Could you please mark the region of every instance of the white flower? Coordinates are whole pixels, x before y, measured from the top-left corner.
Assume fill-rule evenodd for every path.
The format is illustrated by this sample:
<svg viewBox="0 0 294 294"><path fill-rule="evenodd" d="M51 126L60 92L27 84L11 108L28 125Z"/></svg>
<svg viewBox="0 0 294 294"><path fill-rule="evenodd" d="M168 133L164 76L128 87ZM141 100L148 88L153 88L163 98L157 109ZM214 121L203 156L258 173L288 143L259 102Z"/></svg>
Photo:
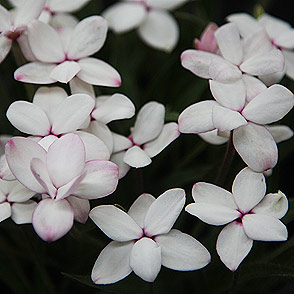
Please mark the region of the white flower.
<svg viewBox="0 0 294 294"><path fill-rule="evenodd" d="M107 23L101 16L92 16L84 19L77 24L74 28L68 27L63 29L58 32L50 26L40 21L35 21L30 24L28 30L28 39L31 50L37 61L26 64L17 69L14 74L15 79L23 82L41 84L48 84L56 82L67 83L76 76L87 83L95 85L114 87L120 86L121 82L120 76L114 68L104 61L89 56L99 51L105 42L107 31Z"/></svg>
<svg viewBox="0 0 294 294"><path fill-rule="evenodd" d="M122 279L128 275L133 271L145 281L152 282L156 279L162 265L169 268L176 270L186 271L199 269L207 265L210 261L210 255L206 248L194 238L175 229L171 229L182 209L185 202L185 192L181 189L171 189L162 194L156 200L151 194L142 194L133 204L127 213L112 205L102 205L95 208L90 212L90 217L101 230L109 237L114 240L104 248L98 257L92 271L91 279L97 284L107 284L114 283Z"/></svg>
<svg viewBox="0 0 294 294"><path fill-rule="evenodd" d="M179 38L179 29L176 21L168 11L176 8L186 2L187 0L132 0L128 1L123 1L115 4L106 9L102 14L107 20L111 29L117 33L121 33L129 31L137 27L138 29L139 36L150 46L160 50L168 51L168 52L173 50L177 43Z"/></svg>
<svg viewBox="0 0 294 294"><path fill-rule="evenodd" d="M195 184L193 188L192 193L195 203L190 204L186 207L186 211L207 223L213 225L221 225L228 224L219 234L216 246L217 251L222 261L230 270L235 271L250 251L253 244L253 240L266 241L286 241L288 235L286 226L278 219L283 217L288 209L288 202L286 196L281 192L265 195L266 189L265 179L262 173L256 173L248 168L244 168L235 178L232 188L232 193L217 186L202 182Z"/></svg>

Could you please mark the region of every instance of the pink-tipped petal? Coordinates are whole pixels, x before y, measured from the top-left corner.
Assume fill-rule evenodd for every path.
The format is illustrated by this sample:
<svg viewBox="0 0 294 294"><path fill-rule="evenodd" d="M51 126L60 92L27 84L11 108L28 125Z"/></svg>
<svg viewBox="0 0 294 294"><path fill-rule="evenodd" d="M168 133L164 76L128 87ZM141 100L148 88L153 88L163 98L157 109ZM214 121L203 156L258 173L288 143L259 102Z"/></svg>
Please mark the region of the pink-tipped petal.
<svg viewBox="0 0 294 294"><path fill-rule="evenodd" d="M112 205L101 205L96 207L91 210L89 216L96 225L110 238L116 241L123 242L139 239L143 234L142 230L134 220L126 213L120 209Z"/></svg>
<svg viewBox="0 0 294 294"><path fill-rule="evenodd" d="M33 214L32 223L35 230L39 237L48 242L52 242L57 240L64 236L71 228L73 224L74 215L73 210L71 206L67 200L57 200L46 198L40 202L35 209Z"/></svg>

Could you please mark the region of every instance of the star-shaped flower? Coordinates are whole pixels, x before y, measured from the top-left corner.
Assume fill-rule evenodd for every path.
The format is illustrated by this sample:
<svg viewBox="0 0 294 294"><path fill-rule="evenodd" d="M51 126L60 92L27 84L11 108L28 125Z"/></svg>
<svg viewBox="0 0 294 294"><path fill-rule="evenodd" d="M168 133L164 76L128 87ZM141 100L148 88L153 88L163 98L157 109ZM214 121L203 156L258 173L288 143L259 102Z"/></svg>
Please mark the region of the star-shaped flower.
<svg viewBox="0 0 294 294"><path fill-rule="evenodd" d="M233 183L232 189L232 193L217 186L204 182L196 183L193 188L192 193L195 203L189 204L186 208L187 212L199 218L206 223L213 225L221 225L228 224L220 233L217 240L216 249L222 261L230 270L235 271L250 251L253 244L253 240L266 241L286 241L288 235L286 226L278 219L283 217L288 209L288 201L285 195L281 192L265 195L266 189L265 179L263 174L254 172L247 167L238 173Z"/></svg>
<svg viewBox="0 0 294 294"><path fill-rule="evenodd" d="M156 199L151 194L142 194L133 204L127 213L112 205L102 205L94 208L90 213L90 217L101 230L109 237L114 240L105 247L99 255L93 268L91 277L95 284L107 284L114 283L122 279L128 275L133 271L145 281L152 282L156 279L162 265L171 269L185 271L199 269L207 265L210 261L210 254L202 244L192 237L175 229L171 229L182 209L185 202L185 191L177 188L168 190Z"/></svg>

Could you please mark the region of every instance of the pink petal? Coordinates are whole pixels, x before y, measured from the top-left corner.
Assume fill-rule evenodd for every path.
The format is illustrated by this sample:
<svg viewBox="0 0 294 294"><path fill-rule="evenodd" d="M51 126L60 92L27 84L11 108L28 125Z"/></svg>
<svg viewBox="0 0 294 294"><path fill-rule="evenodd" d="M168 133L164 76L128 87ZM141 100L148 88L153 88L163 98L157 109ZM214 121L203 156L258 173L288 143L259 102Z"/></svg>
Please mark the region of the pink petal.
<svg viewBox="0 0 294 294"><path fill-rule="evenodd" d="M71 228L73 224L74 215L73 210L71 206L67 200L59 200L59 201L47 198L40 202L35 209L33 214L32 223L35 230L39 237L48 242L52 242L57 240L64 236Z"/></svg>

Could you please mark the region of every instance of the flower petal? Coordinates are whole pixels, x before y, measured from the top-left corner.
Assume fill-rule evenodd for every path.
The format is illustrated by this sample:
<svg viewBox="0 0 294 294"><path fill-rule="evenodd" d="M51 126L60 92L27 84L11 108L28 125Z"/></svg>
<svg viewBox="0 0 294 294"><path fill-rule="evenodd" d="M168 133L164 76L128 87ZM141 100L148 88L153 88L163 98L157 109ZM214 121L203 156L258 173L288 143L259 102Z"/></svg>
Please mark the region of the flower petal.
<svg viewBox="0 0 294 294"><path fill-rule="evenodd" d="M33 214L32 223L34 228L36 232L44 241L51 242L55 241L59 239L65 235L71 228L73 224L74 215L73 210L71 206L67 200L61 200L57 201L50 198L46 198L40 202L35 209Z"/></svg>
<svg viewBox="0 0 294 294"><path fill-rule="evenodd" d="M12 41L5 36L4 35L0 35L0 64L3 61L9 52L11 48L12 44Z"/></svg>
<svg viewBox="0 0 294 294"><path fill-rule="evenodd" d="M260 80L257 78L250 75L244 74L242 75L242 79L244 83L246 91L246 101L249 102L255 97L262 92L267 89L266 85Z"/></svg>
<svg viewBox="0 0 294 294"><path fill-rule="evenodd" d="M286 88L281 85L276 84L270 87L258 95L251 101L246 105L242 112L242 114L246 119L254 122L260 124L268 124L279 120L283 118L292 108L294 104L294 98L292 92Z"/></svg>
<svg viewBox="0 0 294 294"><path fill-rule="evenodd" d="M97 259L92 270L91 278L95 284L111 284L116 282L126 277L132 272L132 268L130 266L130 254L134 244L132 241L128 242L120 242L112 241L102 250Z"/></svg>
<svg viewBox="0 0 294 294"><path fill-rule="evenodd" d="M119 93L113 95L106 98L103 102L99 103L99 96L96 101L96 106L94 110L91 114L91 115L94 119L104 123L107 124L112 121L115 120L130 118L135 114L135 109L134 105L131 100L124 95L122 94L117 94Z"/></svg>
<svg viewBox="0 0 294 294"><path fill-rule="evenodd" d="M145 151L144 152L141 148L137 146L134 146L127 150L127 151L124 156L123 161L131 167L140 168L144 167L148 165L152 162L150 158Z"/></svg>
<svg viewBox="0 0 294 294"><path fill-rule="evenodd" d="M124 136L117 134L113 132L112 131L113 141L113 153L115 153L126 150L132 147L133 145L132 141L128 138Z"/></svg>
<svg viewBox="0 0 294 294"><path fill-rule="evenodd" d="M113 153L111 156L110 160L115 163L118 167L119 171L119 179L123 178L128 172L129 171L131 167L123 161L123 159L125 155L126 152L124 151L120 151L122 152Z"/></svg>
<svg viewBox="0 0 294 294"><path fill-rule="evenodd" d="M28 36L30 45L33 53L38 60L47 63L57 63L61 62L65 60L65 56L60 38L57 32L50 26L40 21L34 21L29 25L28 30ZM46 36L46 38L43 37Z"/></svg>
<svg viewBox="0 0 294 294"><path fill-rule="evenodd" d="M108 22L109 26L113 31L117 33L121 33L126 32L138 27L144 20L147 14L145 7L139 3L131 2L124 2L120 3L116 3L105 10L102 14Z"/></svg>
<svg viewBox="0 0 294 294"><path fill-rule="evenodd" d="M66 198L72 207L74 212L74 219L79 222L82 223L86 223L90 210L90 205L89 200L83 199L78 198L73 196L70 196Z"/></svg>
<svg viewBox="0 0 294 294"><path fill-rule="evenodd" d="M21 132L33 135L45 136L50 133L51 126L47 116L45 112L38 105L25 101L16 101L10 105L8 109L6 114L8 119L14 127L20 130Z"/></svg>
<svg viewBox="0 0 294 294"><path fill-rule="evenodd" d="M185 191L179 188L175 188L166 191L157 198L151 205L145 216L144 225L145 234L149 236L153 236L155 235L168 233L171 229L173 225L178 217L185 203Z"/></svg>
<svg viewBox="0 0 294 294"><path fill-rule="evenodd" d="M151 194L143 193L137 198L128 211L128 213L136 222L140 227L143 227L144 226L144 222L145 216L148 210L151 205L155 200L155 199Z"/></svg>
<svg viewBox="0 0 294 294"><path fill-rule="evenodd" d="M176 270L185 271L196 270L202 268L207 265L210 261L211 257L208 251L201 243L191 236L173 228L168 234L159 235L155 237L155 242L160 246L161 250L161 262L163 266Z"/></svg>
<svg viewBox="0 0 294 294"><path fill-rule="evenodd" d="M27 83L40 84L49 84L57 82L49 76L51 72L56 66L55 64L48 64L40 62L31 62L20 67L14 72L14 76L15 80Z"/></svg>
<svg viewBox="0 0 294 294"><path fill-rule="evenodd" d="M246 214L242 219L244 229L249 238L254 240L265 241L283 241L287 240L288 236L287 228L281 221L274 217L268 215L256 214Z"/></svg>
<svg viewBox="0 0 294 294"><path fill-rule="evenodd" d="M75 77L70 81L69 86L70 84L70 89L72 94L79 94L81 93L86 94L94 98L95 96L94 88L92 85L85 82L76 77Z"/></svg>
<svg viewBox="0 0 294 294"><path fill-rule="evenodd" d="M216 246L217 252L221 260L231 271L235 271L246 256L247 256L251 249L253 244L253 240L248 237L245 232L241 223L237 222L233 222L225 227L220 233L217 240Z"/></svg>
<svg viewBox="0 0 294 294"><path fill-rule="evenodd" d="M289 139L293 136L293 132L288 126L282 125L275 125L273 126L266 126L266 127L273 137L276 143L279 143Z"/></svg>
<svg viewBox="0 0 294 294"><path fill-rule="evenodd" d="M11 206L11 219L17 224L33 223L32 222L32 216L37 204L35 201L30 200L25 202L19 203L13 203Z"/></svg>
<svg viewBox="0 0 294 294"><path fill-rule="evenodd" d="M240 35L236 24L232 23L228 23L220 27L215 33L215 37L216 39L221 53L224 58L229 61L236 65L238 65L241 63L243 56L242 48L241 44Z"/></svg>
<svg viewBox="0 0 294 294"><path fill-rule="evenodd" d="M152 239L144 237L135 243L132 249L130 257L130 265L136 275L137 275L147 282L154 282L161 268L161 249Z"/></svg>
<svg viewBox="0 0 294 294"><path fill-rule="evenodd" d="M240 210L244 213L248 212L262 200L264 196L266 191L266 187L265 178L263 173L258 173L253 171L248 167L241 170L236 176L232 186L232 190L233 196Z"/></svg>
<svg viewBox="0 0 294 294"><path fill-rule="evenodd" d="M4 202L0 204L0 222L1 222L10 217L11 215L11 208L9 203L8 202Z"/></svg>
<svg viewBox="0 0 294 294"><path fill-rule="evenodd" d="M117 186L118 182L118 170L117 166L113 162L100 160L87 161L85 169L87 173L85 177L74 192L73 195L86 199L95 199L99 198L104 197L114 192Z"/></svg>
<svg viewBox="0 0 294 294"><path fill-rule="evenodd" d="M47 157L47 166L50 177L55 187L58 188L66 184L76 177L82 174L85 166L85 157L86 157L84 144L79 136L75 134L67 134L55 141L51 144L48 150Z"/></svg>
<svg viewBox="0 0 294 294"><path fill-rule="evenodd" d="M112 205L101 205L96 207L91 210L89 216L96 225L110 238L116 241L123 242L138 239L143 236L143 231L138 225L127 213L120 209Z"/></svg>
<svg viewBox="0 0 294 294"><path fill-rule="evenodd" d="M52 133L58 135L63 133L72 132L76 130L81 127L81 126L89 116L94 106L94 100L89 96L85 94L75 94L70 96L61 103L54 114L53 118Z"/></svg>
<svg viewBox="0 0 294 294"><path fill-rule="evenodd" d="M94 58L83 58L78 61L81 69L77 75L78 78L87 83L94 85L100 86L115 87L119 87L121 84L121 78L119 74L112 66L105 62L101 60Z"/></svg>
<svg viewBox="0 0 294 294"><path fill-rule="evenodd" d="M74 12L82 8L85 4L89 2L89 0L66 0L62 1L56 0L50 0L49 3L50 6L49 6L52 11L57 12Z"/></svg>
<svg viewBox="0 0 294 294"><path fill-rule="evenodd" d="M169 52L173 50L178 42L179 36L179 28L177 23L173 16L169 12L162 10L153 10L151 9L148 14L145 20L139 27L138 32L141 38L149 45L157 49Z"/></svg>
<svg viewBox="0 0 294 294"><path fill-rule="evenodd" d="M233 131L233 143L236 150L239 154L245 163L253 170L257 172L262 172L269 169L274 167L276 165L278 157L278 153L276 144L272 136L267 129L263 126L252 123L248 123L248 125L241 127Z"/></svg>
<svg viewBox="0 0 294 294"><path fill-rule="evenodd" d="M180 134L177 123L172 122L164 125L162 130L159 136L153 140L144 144L143 149L147 154L151 158L157 155L158 154L177 138L178 138Z"/></svg>
<svg viewBox="0 0 294 294"><path fill-rule="evenodd" d="M198 135L205 141L210 144L216 145L220 145L225 143L228 142L228 136L219 135L219 131L217 129L207 132L199 134Z"/></svg>
<svg viewBox="0 0 294 294"><path fill-rule="evenodd" d="M77 62L73 61L64 61L56 66L51 72L50 74L50 78L51 78L62 83L67 83L76 76L76 75L81 69L81 68Z"/></svg>
<svg viewBox="0 0 294 294"><path fill-rule="evenodd" d="M24 202L28 200L34 196L36 194L23 186L20 182L16 181L6 181L0 180L1 189L3 192L3 184L8 186L6 187L8 188L5 194L7 195L7 201L10 202Z"/></svg>
<svg viewBox="0 0 294 294"><path fill-rule="evenodd" d="M279 219L283 217L286 213L288 209L288 202L287 198L283 192L279 191L277 192L279 193L273 193L267 194L264 198L257 206L253 208L252 212L258 214L268 215Z"/></svg>
<svg viewBox="0 0 294 294"><path fill-rule="evenodd" d="M11 25L11 17L10 13L4 6L0 5L0 31L2 32L8 30Z"/></svg>

